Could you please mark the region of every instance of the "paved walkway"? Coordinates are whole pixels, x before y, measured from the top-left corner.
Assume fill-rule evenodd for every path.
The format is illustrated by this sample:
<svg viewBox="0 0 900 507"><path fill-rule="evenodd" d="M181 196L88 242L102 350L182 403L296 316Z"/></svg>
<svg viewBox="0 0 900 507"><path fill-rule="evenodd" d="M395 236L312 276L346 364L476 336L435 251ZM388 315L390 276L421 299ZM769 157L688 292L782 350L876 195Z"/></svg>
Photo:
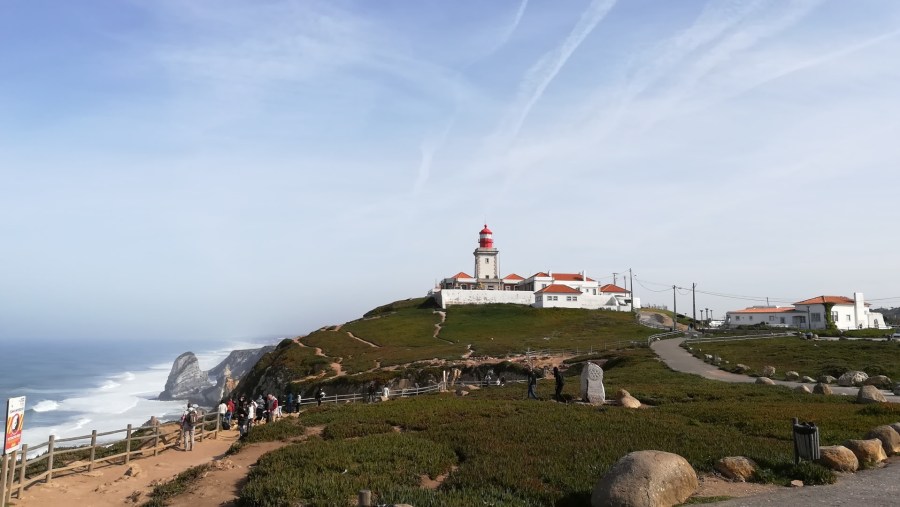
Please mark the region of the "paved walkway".
<svg viewBox="0 0 900 507"><path fill-rule="evenodd" d="M892 457L884 468L864 471L860 473L842 476L836 484L798 488L787 488L776 492L715 503L716 506L731 507L791 506L796 507L832 506L875 507L900 506L900 457Z"/></svg>
<svg viewBox="0 0 900 507"><path fill-rule="evenodd" d="M754 383L757 378L744 375L736 374L724 371L695 357L680 346L685 338L677 338L673 339L666 339L654 342L651 346L652 350L672 369L680 372L699 375L708 379L736 383ZM834 394L853 396L857 395L859 388L851 387L843 387L830 385ZM792 388L802 385L811 385L798 382L774 380L776 384ZM900 403L900 396L894 395L887 391L882 391L888 401L894 403Z"/></svg>

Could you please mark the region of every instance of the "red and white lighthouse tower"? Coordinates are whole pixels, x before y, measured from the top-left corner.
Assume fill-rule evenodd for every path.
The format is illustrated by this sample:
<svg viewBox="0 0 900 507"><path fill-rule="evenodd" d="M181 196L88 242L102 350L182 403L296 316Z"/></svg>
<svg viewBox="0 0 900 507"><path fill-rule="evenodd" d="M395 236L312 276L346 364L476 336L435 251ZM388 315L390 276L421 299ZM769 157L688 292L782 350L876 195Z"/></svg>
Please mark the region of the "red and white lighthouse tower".
<svg viewBox="0 0 900 507"><path fill-rule="evenodd" d="M478 281L479 285L483 285L487 289L493 288L500 289L499 264L498 249L494 248L492 232L486 224L479 234L478 246L473 253L475 257L475 277Z"/></svg>

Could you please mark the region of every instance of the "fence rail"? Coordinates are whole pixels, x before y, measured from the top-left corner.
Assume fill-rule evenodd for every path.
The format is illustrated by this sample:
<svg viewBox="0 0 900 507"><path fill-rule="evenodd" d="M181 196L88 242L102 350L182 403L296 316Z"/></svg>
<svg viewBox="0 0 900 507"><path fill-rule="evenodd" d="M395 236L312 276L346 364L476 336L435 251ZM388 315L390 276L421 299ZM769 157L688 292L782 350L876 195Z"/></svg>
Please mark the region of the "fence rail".
<svg viewBox="0 0 900 507"><path fill-rule="evenodd" d="M48 441L29 448L28 444L23 444L21 449L2 456L2 472L0 472L0 507L6 507L10 502L12 497L21 498L23 490L38 482L43 481L48 484L56 477L66 473L91 472L99 465L127 464L134 458L157 454L161 451L179 445L181 428L170 431L162 432L164 423L134 427L130 425L123 429L104 432L93 431L88 435L56 439L54 435L49 436ZM217 438L221 427L218 414L213 412L202 415L200 423L195 427L195 439L200 442L205 438ZM73 461L68 461L61 466L57 466L62 460L57 459L72 453L90 453ZM125 432L125 439L111 442L98 442L98 438ZM62 447L56 447L61 443L84 441L90 439L90 444ZM122 452L98 456L98 449L101 454L117 446L123 447ZM35 456L35 452L45 447L48 449ZM152 440L153 446L145 445ZM167 442L167 438L175 436L172 440Z"/></svg>

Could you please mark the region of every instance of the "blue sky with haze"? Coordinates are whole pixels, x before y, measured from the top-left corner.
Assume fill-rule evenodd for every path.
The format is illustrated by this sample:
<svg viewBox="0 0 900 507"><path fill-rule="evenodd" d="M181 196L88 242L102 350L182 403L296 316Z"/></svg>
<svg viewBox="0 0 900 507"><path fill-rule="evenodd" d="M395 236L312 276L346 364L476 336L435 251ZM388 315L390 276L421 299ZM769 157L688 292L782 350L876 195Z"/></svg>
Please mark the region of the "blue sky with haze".
<svg viewBox="0 0 900 507"><path fill-rule="evenodd" d="M605 282L631 267L637 275L636 294L646 303L671 304L670 284L787 303L822 294L849 295L858 290L888 306L900 306L895 223L900 185L900 3L889 1L442 1L79 1L6 0L0 11L0 339L223 338L299 333L351 319L386 301L424 295L437 279L471 269L477 233L485 220L495 232L502 272L582 271ZM723 312L761 302L700 294L697 305ZM679 295L679 309L689 309L690 296Z"/></svg>

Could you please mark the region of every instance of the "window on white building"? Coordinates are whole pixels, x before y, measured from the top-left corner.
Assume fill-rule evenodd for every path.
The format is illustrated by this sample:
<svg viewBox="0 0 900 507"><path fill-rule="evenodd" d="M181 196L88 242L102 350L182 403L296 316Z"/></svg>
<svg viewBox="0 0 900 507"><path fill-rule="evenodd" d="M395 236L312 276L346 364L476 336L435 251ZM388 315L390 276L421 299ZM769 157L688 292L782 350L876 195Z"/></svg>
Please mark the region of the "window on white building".
<svg viewBox="0 0 900 507"><path fill-rule="evenodd" d="M774 322L775 321L775 317L773 316L769 316L769 320L770 322Z"/></svg>
<svg viewBox="0 0 900 507"><path fill-rule="evenodd" d="M735 320L740 320L741 317L738 315L736 315L734 316Z"/></svg>
<svg viewBox="0 0 900 507"><path fill-rule="evenodd" d="M847 314L846 317L847 317L846 319L848 322L852 320L850 314Z"/></svg>
<svg viewBox="0 0 900 507"><path fill-rule="evenodd" d="M785 322L785 317L780 317L780 322L781 324L785 324L786 320Z"/></svg>
<svg viewBox="0 0 900 507"><path fill-rule="evenodd" d="M821 322L822 318L822 314L820 313L811 313L811 317L810 318L811 322Z"/></svg>
<svg viewBox="0 0 900 507"><path fill-rule="evenodd" d="M597 294L597 290L596 289L592 289L592 294L595 295Z"/></svg>
<svg viewBox="0 0 900 507"><path fill-rule="evenodd" d="M577 296L567 296L566 299L568 301L577 301Z"/></svg>
<svg viewBox="0 0 900 507"><path fill-rule="evenodd" d="M834 322L838 322L839 318L839 316L838 312L834 311L836 312L832 312L832 321Z"/></svg>
<svg viewBox="0 0 900 507"><path fill-rule="evenodd" d="M489 263L490 258L489 260L489 258L485 258L485 262L486 264Z"/></svg>

